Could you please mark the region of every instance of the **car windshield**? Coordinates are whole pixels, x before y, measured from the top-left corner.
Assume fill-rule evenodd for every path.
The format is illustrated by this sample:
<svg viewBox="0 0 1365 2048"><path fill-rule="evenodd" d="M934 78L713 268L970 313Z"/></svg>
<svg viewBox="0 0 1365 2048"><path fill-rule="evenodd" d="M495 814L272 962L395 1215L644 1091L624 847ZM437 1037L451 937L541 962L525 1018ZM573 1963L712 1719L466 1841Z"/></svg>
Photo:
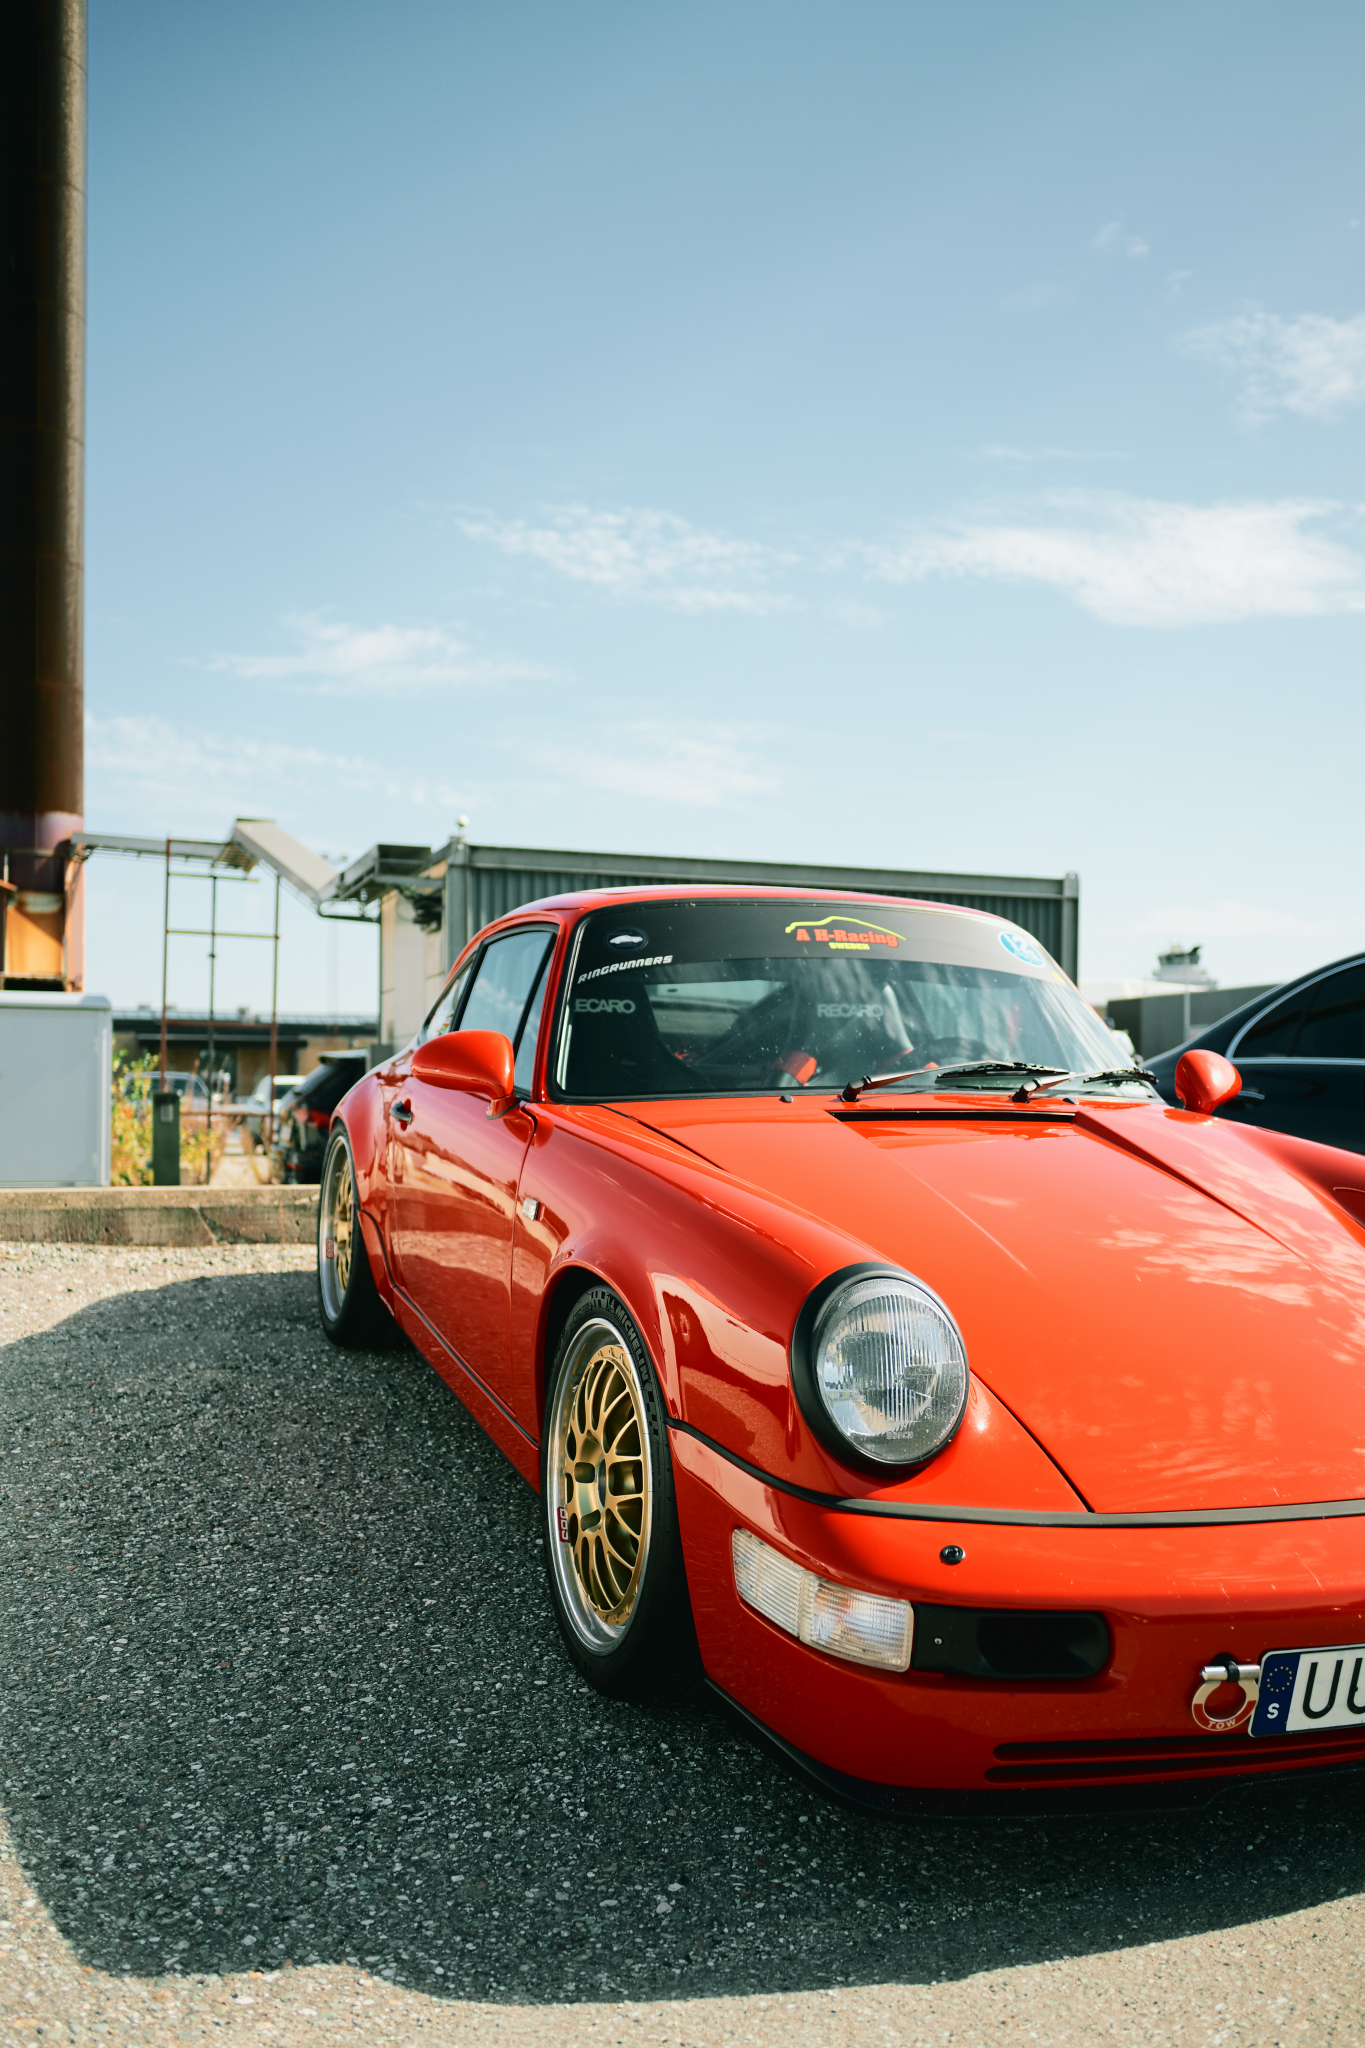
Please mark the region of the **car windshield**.
<svg viewBox="0 0 1365 2048"><path fill-rule="evenodd" d="M1113 1041L1060 969L1027 932L999 920L945 907L766 898L644 902L593 911L579 928L553 1069L557 1090L574 1099L603 1099L833 1090L868 1075L913 1069L898 1089L931 1089L952 1078L943 1071L956 1064L1003 1062L1074 1074L1106 1072L1117 1065ZM962 1077L961 1086L1013 1087L1020 1079L995 1072Z"/></svg>

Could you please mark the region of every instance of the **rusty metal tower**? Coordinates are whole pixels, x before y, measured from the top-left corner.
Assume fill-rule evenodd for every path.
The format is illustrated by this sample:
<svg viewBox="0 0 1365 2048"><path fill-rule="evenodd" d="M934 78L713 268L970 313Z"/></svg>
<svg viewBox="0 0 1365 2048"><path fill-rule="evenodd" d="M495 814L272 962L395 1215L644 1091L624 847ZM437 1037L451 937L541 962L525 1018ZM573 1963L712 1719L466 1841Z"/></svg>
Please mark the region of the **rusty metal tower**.
<svg viewBox="0 0 1365 2048"><path fill-rule="evenodd" d="M13 988L80 988L83 980L83 866L69 857L67 842L83 825L83 636L86 140L86 0L4 0L0 7L0 540L0 984Z"/></svg>

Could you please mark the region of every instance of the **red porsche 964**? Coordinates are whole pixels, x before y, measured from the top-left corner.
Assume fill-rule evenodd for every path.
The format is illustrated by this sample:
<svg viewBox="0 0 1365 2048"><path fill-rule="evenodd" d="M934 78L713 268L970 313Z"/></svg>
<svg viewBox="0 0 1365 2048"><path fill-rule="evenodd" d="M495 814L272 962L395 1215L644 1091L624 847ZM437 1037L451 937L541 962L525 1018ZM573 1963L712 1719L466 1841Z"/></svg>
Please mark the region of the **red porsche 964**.
<svg viewBox="0 0 1365 2048"><path fill-rule="evenodd" d="M528 905L470 942L414 1042L351 1089L335 1114L323 1169L318 1231L321 1322L334 1342L367 1346L395 1320L540 1495L549 1592L570 1658L592 1685L621 1698L670 1697L704 1680L834 1791L905 1812L1201 1797L1232 1780L1365 1761L1365 1184L1360 1157L1213 1117L1239 1078L1215 1053L1188 1056L1173 1109L1135 1069L1116 1068L1113 1043L1058 966L1016 925L967 909L866 896L663 889L591 892Z"/></svg>

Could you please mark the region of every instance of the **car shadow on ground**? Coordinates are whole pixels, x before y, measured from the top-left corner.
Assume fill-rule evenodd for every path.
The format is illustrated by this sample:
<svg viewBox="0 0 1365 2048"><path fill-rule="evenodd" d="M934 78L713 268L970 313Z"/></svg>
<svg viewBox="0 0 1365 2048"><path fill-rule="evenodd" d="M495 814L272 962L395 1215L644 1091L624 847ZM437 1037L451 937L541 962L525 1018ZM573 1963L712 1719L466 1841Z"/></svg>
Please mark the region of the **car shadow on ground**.
<svg viewBox="0 0 1365 2048"><path fill-rule="evenodd" d="M925 1981L1192 1934L1319 1904L1363 1885L1365 1785L1353 1779L1239 1791L1209 1810L1025 1823L891 1822L838 1809L704 1704L647 1712L602 1701L568 1667L548 1609L533 1497L416 1353L340 1354L317 1333L309 1275L268 1274L199 1279L105 1301L0 1351L0 1499L6 1651L0 1709L5 1809L28 1877L81 1959L109 1973L189 1973L349 1960L433 1994L518 2002L788 1991L870 1982Z"/></svg>

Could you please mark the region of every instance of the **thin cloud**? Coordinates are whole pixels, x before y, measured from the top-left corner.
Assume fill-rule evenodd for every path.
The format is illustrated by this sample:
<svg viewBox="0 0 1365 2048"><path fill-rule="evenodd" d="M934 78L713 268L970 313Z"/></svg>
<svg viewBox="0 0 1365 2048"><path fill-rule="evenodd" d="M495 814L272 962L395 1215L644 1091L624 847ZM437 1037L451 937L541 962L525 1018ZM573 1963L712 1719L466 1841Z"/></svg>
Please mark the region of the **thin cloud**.
<svg viewBox="0 0 1365 2048"><path fill-rule="evenodd" d="M155 804L177 831L187 801L201 814L211 808L219 829L225 829L234 814L249 814L265 791L286 790L320 777L333 789L367 793L376 786L373 760L278 740L262 740L245 730L239 735L215 735L198 727L178 728L162 718L137 716L102 719L91 715L85 723L87 771L106 802L117 790L120 801L131 795Z"/></svg>
<svg viewBox="0 0 1365 2048"><path fill-rule="evenodd" d="M1098 231L1091 243L1092 252L1103 254L1121 254L1131 260L1139 260L1148 256L1151 252L1150 245L1143 236L1129 232L1120 221L1115 220L1107 223Z"/></svg>
<svg viewBox="0 0 1365 2048"><path fill-rule="evenodd" d="M190 826L209 835L226 830L234 816L250 816L263 805L286 816L288 805L311 801L310 793L325 789L330 804L337 796L400 797L406 805L452 808L463 799L455 787L392 770L383 760L242 733L217 734L199 727L177 727L162 718L138 716L103 719L90 715L85 722L87 772L93 798L91 813L124 814L130 807L159 819L158 829L182 833Z"/></svg>
<svg viewBox="0 0 1365 2048"><path fill-rule="evenodd" d="M548 670L510 658L479 656L444 628L387 624L369 628L330 620L317 613L289 617L284 623L297 644L293 652L282 654L219 654L205 663L209 669L250 680L281 681L312 693L356 698L379 697L548 675Z"/></svg>
<svg viewBox="0 0 1365 2048"><path fill-rule="evenodd" d="M542 765L606 793L698 808L718 808L772 792L779 781L755 736L747 727L682 727L661 722L639 721L616 726L588 747L561 749L538 756Z"/></svg>
<svg viewBox="0 0 1365 2048"><path fill-rule="evenodd" d="M574 582L588 585L620 599L653 602L690 613L733 611L762 614L789 607L791 598L770 587L773 575L797 559L789 553L698 528L674 514L650 510L601 512L579 504L551 509L537 521L483 516L461 518L459 528L469 538L495 547L508 556L534 561Z"/></svg>
<svg viewBox="0 0 1365 2048"><path fill-rule="evenodd" d="M937 577L965 577L1049 585L1107 623L1169 628L1268 617L1306 617L1365 611L1365 559L1310 528L1341 509L1329 503L1305 500L1193 506L1107 494L1058 493L1045 500L1042 514L1031 519L966 519L920 530L896 545L869 553L872 572L887 581L906 583Z"/></svg>
<svg viewBox="0 0 1365 2048"><path fill-rule="evenodd" d="M1365 313L1345 319L1307 313L1289 320L1257 310L1198 328L1187 335L1182 345L1189 354L1209 360L1234 379L1238 387L1237 411L1243 425L1254 428L1281 411L1316 420L1330 420L1365 401Z"/></svg>

